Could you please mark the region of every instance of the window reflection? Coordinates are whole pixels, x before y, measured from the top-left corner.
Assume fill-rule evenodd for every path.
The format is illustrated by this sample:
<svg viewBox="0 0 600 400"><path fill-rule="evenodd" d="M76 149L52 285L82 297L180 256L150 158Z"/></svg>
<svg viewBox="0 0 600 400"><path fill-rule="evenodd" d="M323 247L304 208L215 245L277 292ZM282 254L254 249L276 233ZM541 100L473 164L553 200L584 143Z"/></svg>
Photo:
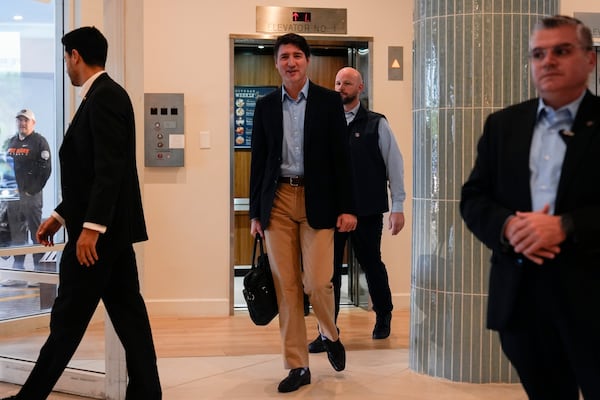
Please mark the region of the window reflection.
<svg viewBox="0 0 600 400"><path fill-rule="evenodd" d="M62 25L61 12L62 2L51 0L2 0L0 11L0 69L0 163L0 321L49 311L56 294L55 278L47 278L57 273L57 260L61 255L56 252L48 252L46 248L33 249L37 227L42 220L48 217L57 204L58 192L57 168L55 164L55 156L62 137L62 101L58 100L62 98L62 50L56 33ZM63 243L65 234L61 232L54 238L56 243Z"/></svg>

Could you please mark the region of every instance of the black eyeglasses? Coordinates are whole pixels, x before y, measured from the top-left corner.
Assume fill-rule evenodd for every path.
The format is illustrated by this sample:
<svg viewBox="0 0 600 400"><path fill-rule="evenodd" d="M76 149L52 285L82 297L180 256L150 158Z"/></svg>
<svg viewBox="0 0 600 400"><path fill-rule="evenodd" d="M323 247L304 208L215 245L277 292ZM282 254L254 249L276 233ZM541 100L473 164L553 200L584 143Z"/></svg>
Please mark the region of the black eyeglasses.
<svg viewBox="0 0 600 400"><path fill-rule="evenodd" d="M571 55L576 48L580 48L587 51L592 50L587 47L576 45L569 43L565 43L554 46L542 48L543 47L537 47L529 51L529 56L532 60L537 62L541 61L547 57L549 50L553 56L557 58L565 58Z"/></svg>

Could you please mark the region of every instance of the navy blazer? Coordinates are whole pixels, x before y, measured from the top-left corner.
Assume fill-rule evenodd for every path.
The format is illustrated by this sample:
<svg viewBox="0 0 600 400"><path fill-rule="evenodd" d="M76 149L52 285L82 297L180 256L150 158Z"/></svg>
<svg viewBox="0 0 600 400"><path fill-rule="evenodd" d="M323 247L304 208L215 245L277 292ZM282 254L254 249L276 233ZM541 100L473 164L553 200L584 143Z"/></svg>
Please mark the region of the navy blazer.
<svg viewBox="0 0 600 400"><path fill-rule="evenodd" d="M59 153L61 178L62 200L55 211L64 218L70 238L77 239L85 221L107 226L107 232L99 237L99 244L107 241L117 244L127 244L147 240L146 227L143 212L136 163L135 126L133 108L128 95L125 90L104 72L93 83L78 109L66 132Z"/></svg>
<svg viewBox="0 0 600 400"><path fill-rule="evenodd" d="M305 202L308 224L315 229L334 228L338 216L342 213L355 214L346 141L346 123L340 94L310 82L309 83L304 125L304 160ZM281 169L283 133L282 87L258 100L256 105L253 122L251 167L250 176L250 218L259 218L262 228L266 229L269 224L270 215Z"/></svg>
<svg viewBox="0 0 600 400"><path fill-rule="evenodd" d="M468 227L492 252L489 288L487 324L489 328L500 330L510 325L516 309L527 305L519 304L520 294L527 289L522 283L524 269L538 267L501 240L502 229L508 217L518 211L532 211L530 185L529 155L539 99L533 99L491 114L486 121L483 134L478 143L475 165L467 181L463 186L460 207L461 213ZM597 312L600 307L600 178L600 98L587 92L582 100L571 130L575 134L567 138L567 147L556 197L555 215L567 214L573 219L574 231L561 246L561 251L554 260L546 260L541 268L554 269L560 286L556 291L567 296L567 303L573 305L573 313Z"/></svg>

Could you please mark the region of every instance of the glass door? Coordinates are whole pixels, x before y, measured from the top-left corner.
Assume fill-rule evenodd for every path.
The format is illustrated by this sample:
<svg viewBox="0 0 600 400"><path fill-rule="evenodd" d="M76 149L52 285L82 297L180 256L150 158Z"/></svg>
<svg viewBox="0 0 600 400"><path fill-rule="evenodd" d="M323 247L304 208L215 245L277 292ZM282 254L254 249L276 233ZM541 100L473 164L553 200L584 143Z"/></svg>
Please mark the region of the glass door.
<svg viewBox="0 0 600 400"><path fill-rule="evenodd" d="M34 236L40 221L48 217L57 205L60 194L58 151L67 125L77 106L72 86L65 77L61 39L64 32L72 29L75 21L83 21L82 15L93 16L101 21L87 21L82 24L102 26L103 17L114 25L124 22L124 0L63 1L59 0L2 0L0 11L0 142L0 363L2 381L19 384L25 381L48 334L49 313L57 293L59 263L66 235L60 230L54 238L56 245L49 248L36 244ZM97 312L77 351L53 390L104 399L123 399L126 380L123 355L120 344L101 307ZM115 58L124 60L119 53ZM118 72L112 75L119 78Z"/></svg>
<svg viewBox="0 0 600 400"><path fill-rule="evenodd" d="M35 233L42 219L46 218L55 207L58 196L58 186L55 153L61 141L62 113L62 63L56 59L57 37L62 31L62 2L4 0L0 12L0 76L0 135L0 299L0 321L48 313L56 294L57 268L60 246L49 249L36 244ZM64 236L61 231L55 239L56 243L63 243Z"/></svg>

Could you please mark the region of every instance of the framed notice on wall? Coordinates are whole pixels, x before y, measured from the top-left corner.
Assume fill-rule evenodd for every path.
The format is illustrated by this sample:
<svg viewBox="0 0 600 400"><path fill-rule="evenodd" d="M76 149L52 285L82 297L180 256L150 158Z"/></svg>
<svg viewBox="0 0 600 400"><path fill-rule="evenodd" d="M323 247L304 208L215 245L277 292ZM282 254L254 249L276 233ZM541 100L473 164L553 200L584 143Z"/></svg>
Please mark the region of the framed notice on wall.
<svg viewBox="0 0 600 400"><path fill-rule="evenodd" d="M251 148L253 122L254 110L256 105L256 101L261 97L277 89L277 86L235 86L234 89L234 148Z"/></svg>

